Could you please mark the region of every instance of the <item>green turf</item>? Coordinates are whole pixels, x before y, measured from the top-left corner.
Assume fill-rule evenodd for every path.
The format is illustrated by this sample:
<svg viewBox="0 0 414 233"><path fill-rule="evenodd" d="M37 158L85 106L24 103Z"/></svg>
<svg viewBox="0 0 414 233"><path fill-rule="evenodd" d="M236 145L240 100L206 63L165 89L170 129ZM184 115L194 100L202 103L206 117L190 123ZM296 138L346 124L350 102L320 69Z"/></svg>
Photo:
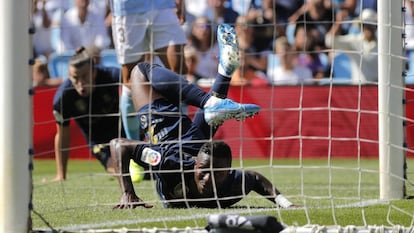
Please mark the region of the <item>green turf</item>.
<svg viewBox="0 0 414 233"><path fill-rule="evenodd" d="M33 182L34 186L32 219L34 229L46 230L50 228L64 230L125 228L182 228L188 226L196 228L202 228L206 226L206 215L217 213L236 213L242 215L272 215L285 224L301 226L308 224L327 225L355 226L380 225L390 226L395 225L412 226L414 217L414 202L410 200L399 200L385 203L378 202L379 192L378 160L353 160L333 159L328 164L327 160L306 160L301 163L296 160L277 159L271 162L267 160L252 160L234 161L234 167L242 167L260 171L266 176L288 197L295 203L307 207L294 210L277 210L272 203L253 193L232 208L223 210L213 209L165 209L159 201L152 181L145 181L135 184L138 195L143 199L155 205L152 209L139 208L132 210L112 210L112 206L119 201L120 193L117 180L105 173L98 161L82 161L70 160L67 181L56 183L43 183L42 178L53 178L55 170L54 160L34 160ZM411 185L407 184L407 194L414 195L414 189ZM409 159L409 172L414 161ZM357 202L367 204L362 207L358 207Z"/></svg>

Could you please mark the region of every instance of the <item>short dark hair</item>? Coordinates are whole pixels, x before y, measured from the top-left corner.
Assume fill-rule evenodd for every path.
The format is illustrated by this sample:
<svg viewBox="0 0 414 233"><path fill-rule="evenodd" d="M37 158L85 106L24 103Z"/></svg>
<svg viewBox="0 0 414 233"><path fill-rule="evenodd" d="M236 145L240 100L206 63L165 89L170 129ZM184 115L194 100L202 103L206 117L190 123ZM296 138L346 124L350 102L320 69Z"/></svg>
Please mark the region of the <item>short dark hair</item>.
<svg viewBox="0 0 414 233"><path fill-rule="evenodd" d="M214 161L213 162L212 166L215 167L230 167L232 162L232 154L230 146L223 141L214 141L210 142L204 143L200 150L200 152L202 152L210 156L210 160ZM224 161L227 163L223 164L223 162Z"/></svg>
<svg viewBox="0 0 414 233"><path fill-rule="evenodd" d="M69 59L69 65L78 68L83 66L87 64L90 65L94 66L94 63L93 58L84 47L81 47L77 49L75 54Z"/></svg>

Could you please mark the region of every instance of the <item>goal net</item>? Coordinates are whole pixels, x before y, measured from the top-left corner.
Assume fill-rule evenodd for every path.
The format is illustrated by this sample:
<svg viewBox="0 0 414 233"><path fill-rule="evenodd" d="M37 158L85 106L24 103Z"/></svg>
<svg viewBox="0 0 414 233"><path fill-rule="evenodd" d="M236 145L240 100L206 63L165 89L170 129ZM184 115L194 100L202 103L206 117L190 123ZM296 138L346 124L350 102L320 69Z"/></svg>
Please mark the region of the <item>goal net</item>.
<svg viewBox="0 0 414 233"><path fill-rule="evenodd" d="M293 22L276 20L278 10L273 21L258 17L256 22L230 24L235 27L250 27L255 30L255 38L267 38L272 49L259 51L242 50L242 64L237 82L232 83L228 97L236 101L261 105L261 112L255 117L241 122L233 120L223 123L213 140L222 140L230 145L233 155L233 168L260 172L272 182L282 194L299 207L283 209L256 193L244 194L242 200L230 208L187 208L177 209L165 208L157 193L151 170L142 170L141 180L134 182L135 191L145 202L155 206L149 209L142 208L119 210L112 209L120 200L121 192L116 178L105 170L91 153L85 139L73 119L70 124L71 142L68 151L70 156L66 180L62 182L45 182L56 176L54 143L56 125L52 110L52 101L58 87L38 87L31 89L32 107L15 113L15 118L31 114L31 126L21 130L26 134L33 131L33 147L28 143L19 146L30 152L30 167L26 163L22 169L29 168L33 189L26 192L32 194L22 211L11 211L13 203L18 203L28 197L13 197L14 188L2 195L2 203L8 203L2 215L7 217L4 226L16 225L16 221L26 223L25 213L29 211L31 222L27 227L33 232L250 232L267 232L253 228L253 216L273 216L283 227L285 232L411 232L414 221L414 205L410 199L414 191L412 179L414 132L414 79L412 51L405 48L412 30L414 19L410 1L400 0L395 1L379 0L374 14L362 15L370 1L358 0L354 12L338 21L339 1L326 1L308 0L299 2L306 17L299 17ZM9 144L3 133L1 138L5 148L12 147L13 151L5 150L2 166L2 188L7 191L13 182L21 182L27 178L15 169L4 169L9 160L28 163L10 154L22 153L15 143ZM285 54L296 58L293 67L306 67L295 84L277 77L285 67ZM65 75L66 64L73 51L66 54L54 54L57 66L48 68ZM251 71L247 58L265 58L267 67ZM303 32L302 43L307 45L316 33L323 35L323 40L310 46L294 47ZM113 65L114 49L106 49L100 54L106 65ZM229 6L243 14L249 1L229 1ZM366 27L375 28L374 41L361 41ZM207 228L217 215L230 217L215 229ZM2 85L2 98L8 89L27 91L17 83ZM275 48L284 36L290 49L284 53ZM317 69L301 64L315 58L320 62ZM331 3L324 13L326 17L318 19L320 7L326 7L327 2ZM3 112L14 111L6 106L14 103L1 100ZM207 91L211 80L203 79L198 84ZM192 116L196 108L189 106L182 106ZM339 25L337 33L328 38L331 28ZM15 119L6 117L4 122L15 125ZM299 80L307 75L311 71L313 80ZM348 43L346 38L360 38L359 42ZM110 114L92 115L88 118L114 116ZM283 6L274 1L270 1L273 8ZM4 6L12 5L12 1L5 1ZM13 132L13 140L21 140ZM58 25L49 30L59 30ZM202 25L214 28L214 24ZM368 76L374 73L374 80ZM244 225L240 221L250 222Z"/></svg>

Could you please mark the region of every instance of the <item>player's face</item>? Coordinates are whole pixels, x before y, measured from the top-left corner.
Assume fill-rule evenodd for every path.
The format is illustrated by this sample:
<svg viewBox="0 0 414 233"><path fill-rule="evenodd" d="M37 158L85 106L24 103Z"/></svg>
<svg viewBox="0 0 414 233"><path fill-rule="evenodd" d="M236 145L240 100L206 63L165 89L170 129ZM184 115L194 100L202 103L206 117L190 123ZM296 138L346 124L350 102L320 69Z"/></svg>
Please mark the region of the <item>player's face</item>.
<svg viewBox="0 0 414 233"><path fill-rule="evenodd" d="M94 80L95 73L93 68L90 67L90 65L84 65L82 66L77 68L73 66L69 66L69 78L79 95L84 97L89 96L92 91Z"/></svg>
<svg viewBox="0 0 414 233"><path fill-rule="evenodd" d="M196 160L194 176L196 185L198 190L201 195L206 196L212 196L215 189L220 189L228 175L228 168L224 168L223 166L220 166L220 164L225 164L218 161L215 162L216 168L212 168L210 161L210 156L202 152L201 151Z"/></svg>

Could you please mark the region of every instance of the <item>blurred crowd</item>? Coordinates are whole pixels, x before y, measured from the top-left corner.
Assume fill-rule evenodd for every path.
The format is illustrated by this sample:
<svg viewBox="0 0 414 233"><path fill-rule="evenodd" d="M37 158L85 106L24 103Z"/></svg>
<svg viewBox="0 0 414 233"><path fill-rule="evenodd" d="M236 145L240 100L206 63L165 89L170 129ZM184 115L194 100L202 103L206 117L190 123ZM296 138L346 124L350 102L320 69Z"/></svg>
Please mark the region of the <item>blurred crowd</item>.
<svg viewBox="0 0 414 233"><path fill-rule="evenodd" d="M241 65L233 75L231 84L237 86L317 84L321 80L328 78L347 80L351 84L368 84L377 82L377 0L185 0L185 21L182 25L188 39L183 58L187 67L187 79L202 86L209 86L217 73L218 58L218 48L215 31L218 24L225 23L232 25L237 32L241 58ZM111 10L107 0L33 0L32 23L35 30L33 37L33 52L37 63L33 67L34 85L57 85L59 81L47 81L47 79L62 78L49 76L47 66L53 54L63 54L74 50L79 47L93 47L100 51L114 50L111 28ZM412 0L406 0L406 21L414 21ZM411 49L414 36L407 34L407 49Z"/></svg>

